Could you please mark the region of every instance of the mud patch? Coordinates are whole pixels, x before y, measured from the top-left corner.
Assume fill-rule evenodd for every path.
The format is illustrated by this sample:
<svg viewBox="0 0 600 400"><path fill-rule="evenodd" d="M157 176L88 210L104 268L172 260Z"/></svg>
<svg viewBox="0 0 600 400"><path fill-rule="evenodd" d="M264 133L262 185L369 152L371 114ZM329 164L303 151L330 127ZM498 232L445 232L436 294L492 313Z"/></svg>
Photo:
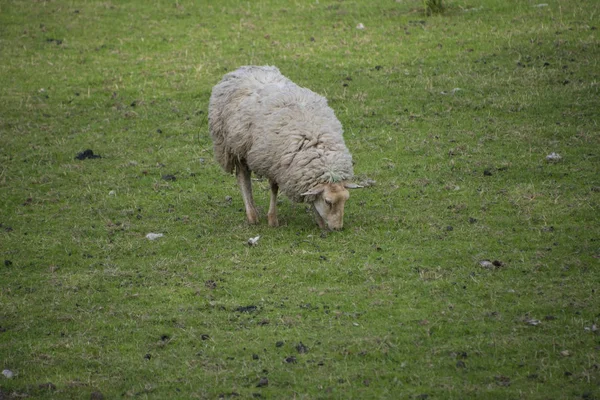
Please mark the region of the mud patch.
<svg viewBox="0 0 600 400"><path fill-rule="evenodd" d="M75 157L75 159L81 160L92 159L101 158L101 156L93 153L94 152L90 149L87 149L82 152L78 153Z"/></svg>

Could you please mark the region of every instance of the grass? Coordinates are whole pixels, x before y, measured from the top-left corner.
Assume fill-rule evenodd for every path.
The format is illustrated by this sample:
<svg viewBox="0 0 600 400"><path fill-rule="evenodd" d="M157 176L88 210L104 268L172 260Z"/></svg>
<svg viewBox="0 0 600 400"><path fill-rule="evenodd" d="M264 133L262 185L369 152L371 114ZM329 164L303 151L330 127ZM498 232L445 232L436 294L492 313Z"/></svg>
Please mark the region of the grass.
<svg viewBox="0 0 600 400"><path fill-rule="evenodd" d="M439 14L443 12L444 11L444 7L442 3L442 0L424 0L423 2L425 13L429 16L435 14Z"/></svg>
<svg viewBox="0 0 600 400"><path fill-rule="evenodd" d="M444 398L600 399L599 272L600 247L599 74L598 5L593 1L516 1L446 2L444 15L425 17L421 1L215 2L76 1L3 1L0 13L0 369L14 372L12 380L0 375L0 398ZM326 96L345 129L346 142L356 161L357 182L375 180L376 185L351 192L343 233L320 233L304 206L282 200L279 229L267 228L268 182L254 182L263 219L259 226L247 226L235 179L223 173L213 159L206 118L209 93L225 72L247 64L276 64L292 80ZM76 154L90 148L102 158L77 160ZM261 234L258 247L247 247L247 239ZM144 238L149 231L165 235L154 242ZM552 151L563 156L559 162L545 161ZM481 267L482 260L495 261L496 266Z"/></svg>

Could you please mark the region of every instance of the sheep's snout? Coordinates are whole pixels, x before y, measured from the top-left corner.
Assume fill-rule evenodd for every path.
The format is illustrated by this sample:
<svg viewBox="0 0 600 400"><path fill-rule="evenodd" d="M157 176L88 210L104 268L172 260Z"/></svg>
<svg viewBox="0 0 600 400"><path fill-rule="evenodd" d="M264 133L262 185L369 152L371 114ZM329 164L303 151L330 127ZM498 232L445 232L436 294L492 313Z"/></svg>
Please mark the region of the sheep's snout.
<svg viewBox="0 0 600 400"><path fill-rule="evenodd" d="M328 184L323 187L322 192L317 196L313 204L315 208L317 222L322 229L337 230L335 231L343 229L344 206L349 197L349 191L341 184Z"/></svg>

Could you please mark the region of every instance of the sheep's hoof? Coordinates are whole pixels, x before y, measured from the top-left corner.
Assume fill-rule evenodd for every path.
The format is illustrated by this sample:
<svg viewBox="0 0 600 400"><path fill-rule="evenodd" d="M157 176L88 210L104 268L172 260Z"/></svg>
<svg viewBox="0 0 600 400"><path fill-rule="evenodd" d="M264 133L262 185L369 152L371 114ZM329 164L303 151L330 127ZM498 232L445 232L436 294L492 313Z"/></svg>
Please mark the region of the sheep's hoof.
<svg viewBox="0 0 600 400"><path fill-rule="evenodd" d="M278 227L279 225L277 217L268 216L268 223L270 227Z"/></svg>
<svg viewBox="0 0 600 400"><path fill-rule="evenodd" d="M248 213L247 215L247 219L249 224L254 225L258 224L259 222L258 214L255 212L253 213Z"/></svg>

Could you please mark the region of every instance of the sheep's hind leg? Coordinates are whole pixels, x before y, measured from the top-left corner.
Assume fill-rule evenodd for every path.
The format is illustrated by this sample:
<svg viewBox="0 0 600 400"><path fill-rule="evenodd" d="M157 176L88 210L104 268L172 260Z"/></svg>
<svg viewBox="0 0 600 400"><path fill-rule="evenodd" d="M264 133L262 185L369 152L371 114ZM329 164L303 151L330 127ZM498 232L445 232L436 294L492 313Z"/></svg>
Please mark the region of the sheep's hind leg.
<svg viewBox="0 0 600 400"><path fill-rule="evenodd" d="M242 161L238 161L236 164L236 176L238 184L240 187L245 207L247 217L249 224L258 224L258 213L254 203L252 192L251 176L251 172L248 167L246 163Z"/></svg>
<svg viewBox="0 0 600 400"><path fill-rule="evenodd" d="M268 214L268 222L269 226L274 227L278 227L277 208L277 202L278 186L275 181L270 180L270 186L271 190L270 203Z"/></svg>

